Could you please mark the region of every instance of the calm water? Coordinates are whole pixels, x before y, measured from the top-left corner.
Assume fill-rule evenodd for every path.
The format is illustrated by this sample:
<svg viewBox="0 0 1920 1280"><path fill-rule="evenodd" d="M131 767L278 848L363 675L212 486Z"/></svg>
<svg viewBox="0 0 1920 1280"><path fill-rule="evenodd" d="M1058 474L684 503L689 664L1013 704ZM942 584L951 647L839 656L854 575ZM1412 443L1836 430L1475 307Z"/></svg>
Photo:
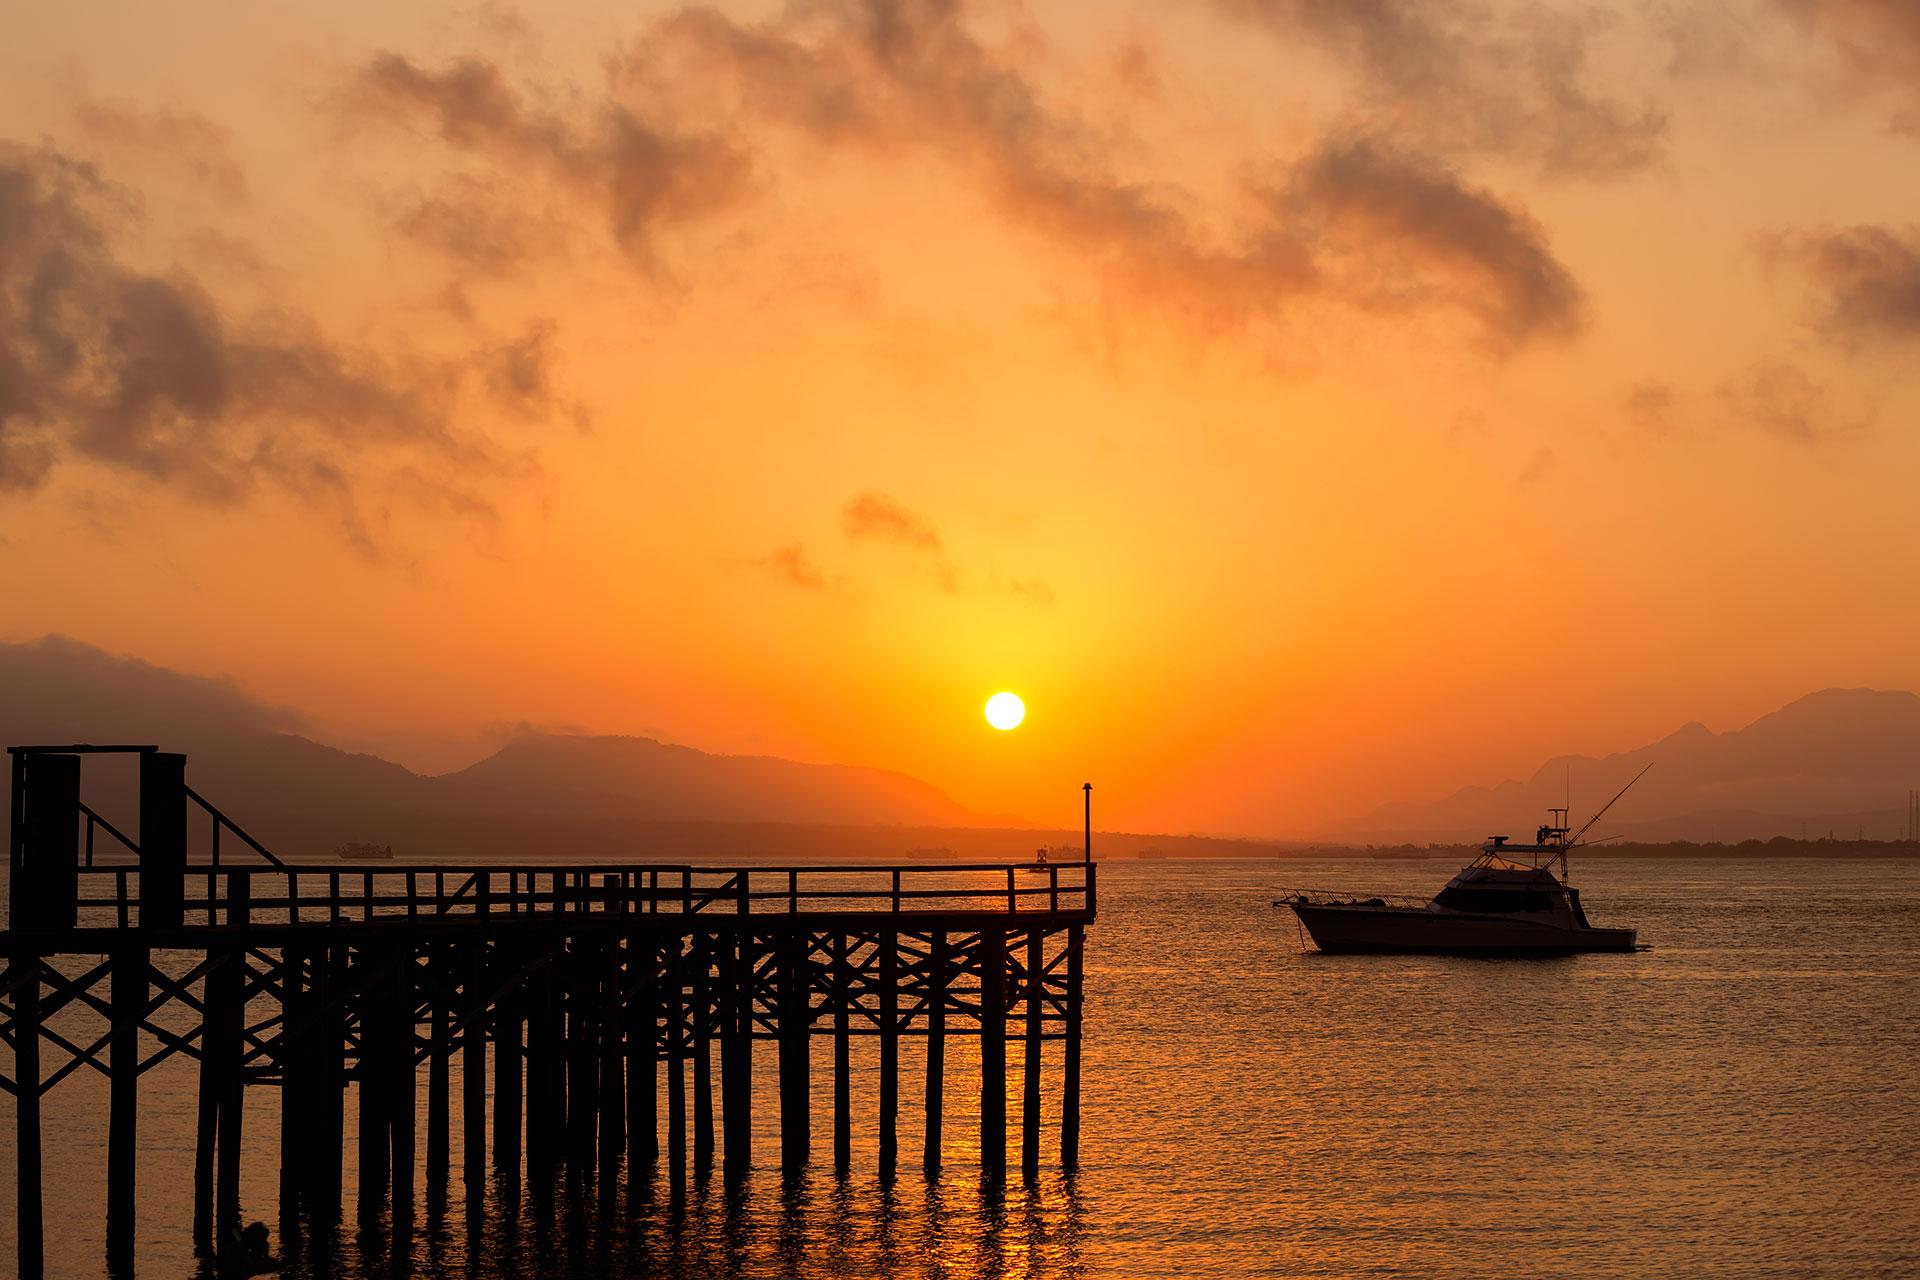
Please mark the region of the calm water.
<svg viewBox="0 0 1920 1280"><path fill-rule="evenodd" d="M814 1173L793 1186L764 1169L735 1197L721 1187L620 1186L542 1211L488 1202L481 1231L470 1235L461 1199L456 1111L453 1202L443 1220L421 1211L408 1238L342 1228L328 1264L304 1253L288 1274L462 1276L1220 1276L1913 1276L1920 1265L1920 865L1901 863L1586 861L1574 869L1595 923L1634 923L1651 953L1549 960L1329 957L1302 952L1291 916L1266 905L1282 883L1430 893L1455 869L1445 862L1114 863L1102 867L1101 918L1090 934L1082 1171L984 1192L971 1166L974 1062L964 1041L949 1046L948 1171L932 1182L918 1171L918 1041L902 1041L901 1178L888 1190L872 1178L872 1075L856 1080L856 1173L844 1183L831 1176L829 1118L816 1115ZM48 1097L48 1259L55 1277L102 1276L105 1098L98 1077L78 1074ZM174 1060L143 1079L140 1276L187 1276L194 1067ZM250 1090L247 1214L275 1222L277 1096ZM776 1151L770 1045L757 1046L757 1150L763 1162ZM0 1272L13 1262L12 1124L0 1136ZM814 1077L817 1106L831 1096L823 1041ZM1018 1046L1012 1047L1011 1112L1018 1116Z"/></svg>

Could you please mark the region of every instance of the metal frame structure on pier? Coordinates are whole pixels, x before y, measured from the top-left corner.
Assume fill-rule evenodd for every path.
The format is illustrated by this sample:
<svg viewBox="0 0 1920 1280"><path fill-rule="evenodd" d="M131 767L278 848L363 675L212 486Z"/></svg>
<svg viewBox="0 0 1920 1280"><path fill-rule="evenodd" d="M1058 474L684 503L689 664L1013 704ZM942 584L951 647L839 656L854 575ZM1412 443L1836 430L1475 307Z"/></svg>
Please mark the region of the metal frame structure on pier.
<svg viewBox="0 0 1920 1280"><path fill-rule="evenodd" d="M185 758L144 746L12 748L11 928L0 934L0 1034L13 1050L13 1074L0 1082L16 1101L19 1275L43 1272L40 1098L76 1070L96 1070L110 1082L106 1226L108 1264L123 1273L132 1263L140 1075L176 1054L199 1062L193 1238L206 1251L238 1229L245 1088L280 1088L281 1220L334 1218L343 1210L345 1089L357 1089L357 1210L364 1216L414 1213L419 1073L425 1067L425 1204L445 1206L449 1177L450 1061L461 1060L466 1200L476 1210L489 1169L502 1187L551 1188L555 1176L606 1178L663 1162L670 1176L743 1176L752 1165L753 1045L772 1041L777 1064L780 1168L797 1172L811 1157L812 1037L833 1038L833 1165L851 1164L850 1038L878 1037L878 1173L895 1173L901 1040L915 1039L926 1056L922 1164L940 1166L947 1039L980 1039L979 1161L989 1179L1007 1172L1007 1041L1024 1042L1019 1167L1030 1176L1041 1167L1042 1041L1061 1041L1057 1149L1064 1168L1077 1162L1085 928L1096 916L1096 867L1092 862L738 867L618 864L300 865L283 862L185 783ZM134 752L140 760L139 830L129 837L80 798L80 759L97 751ZM206 862L188 860L188 812L198 806L213 834Z"/></svg>

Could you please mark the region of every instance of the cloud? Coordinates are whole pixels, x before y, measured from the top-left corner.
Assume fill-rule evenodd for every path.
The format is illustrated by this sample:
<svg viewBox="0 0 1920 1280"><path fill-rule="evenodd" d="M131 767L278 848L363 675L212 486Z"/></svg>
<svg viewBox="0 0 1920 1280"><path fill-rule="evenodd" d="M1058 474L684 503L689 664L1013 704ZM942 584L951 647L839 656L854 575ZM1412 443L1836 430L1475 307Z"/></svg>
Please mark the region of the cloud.
<svg viewBox="0 0 1920 1280"><path fill-rule="evenodd" d="M492 62L472 57L458 59L435 71L394 53L377 56L359 71L350 96L353 113L362 118L403 116L430 121L443 141L461 150L483 154L514 170L532 164L547 178L560 180L599 203L615 241L637 262L657 266L661 231L701 221L735 204L745 193L749 168L745 153L717 135L676 131L644 120L632 109L610 98L601 102L590 120L577 123L529 105ZM416 227L459 249L495 251L462 208L434 207Z"/></svg>
<svg viewBox="0 0 1920 1280"><path fill-rule="evenodd" d="M1305 216L1336 245L1359 246L1344 252L1363 258L1362 271L1375 278L1367 294L1374 306L1442 302L1460 306L1478 319L1489 337L1514 346L1538 338L1570 337L1581 325L1585 297L1579 285L1548 248L1539 224L1484 190L1469 187L1442 166L1365 138L1331 142L1299 167L1279 200L1282 207Z"/></svg>
<svg viewBox="0 0 1920 1280"><path fill-rule="evenodd" d="M1357 76L1365 104L1363 126L1455 153L1483 153L1522 159L1549 175L1604 179L1631 175L1663 156L1668 139L1666 113L1647 103L1629 103L1589 87L1589 44L1608 18L1602 9L1567 11L1527 5L1499 15L1482 6L1432 3L1428 0L1216 0L1224 12L1260 23L1289 45L1305 38L1336 57Z"/></svg>
<svg viewBox="0 0 1920 1280"><path fill-rule="evenodd" d="M468 370L463 362L402 359L332 343L310 320L291 310L235 318L195 278L180 272L152 274L121 259L113 235L130 215L128 196L109 186L96 169L53 150L0 146L0 392L0 490L37 488L67 459L80 458L204 502L235 502L265 483L333 515L350 542L368 555L378 550L361 488L412 475L453 489L451 477L491 469L499 462L484 439L453 427L452 411Z"/></svg>
<svg viewBox="0 0 1920 1280"><path fill-rule="evenodd" d="M1414 273L1397 297L1399 306L1458 305L1488 326L1496 348L1509 349L1535 337L1565 335L1575 327L1580 292L1530 219L1483 191L1468 188L1436 162L1416 162L1384 143L1335 143L1309 159L1284 200L1271 189L1249 191L1256 219L1227 235L1204 232L1182 212L1183 194L1128 175L1119 161L1125 143L1048 100L1013 55L994 52L967 29L961 4L931 0L808 6L774 23L747 27L706 8L683 11L641 42L628 66L627 77L671 96L684 79L731 88L738 111L783 124L829 148L863 147L891 163L911 148L931 151L975 180L1009 221L1081 260L1094 271L1116 314L1150 313L1199 338L1290 324L1304 304L1356 302L1376 310L1385 298L1377 283L1395 272Z"/></svg>
<svg viewBox="0 0 1920 1280"><path fill-rule="evenodd" d="M127 102L96 99L83 93L78 96L72 111L80 136L94 147L108 150L124 160L152 159L171 165L230 203L245 200L249 191L244 171L232 154L230 132L202 116L170 107L142 108Z"/></svg>
<svg viewBox="0 0 1920 1280"><path fill-rule="evenodd" d="M799 543L790 543L764 556L749 559L743 563L765 573L779 583L809 591L822 592L829 590L829 583L825 576L811 561Z"/></svg>
<svg viewBox="0 0 1920 1280"><path fill-rule="evenodd" d="M1723 408L1736 424L1757 429L1807 446L1825 442L1847 429L1834 421L1836 409L1826 387L1813 381L1800 367L1782 360L1769 359L1757 362L1742 376L1722 384L1718 393Z"/></svg>
<svg viewBox="0 0 1920 1280"><path fill-rule="evenodd" d="M449 257L467 271L493 277L510 276L539 253L541 231L499 183L461 174L435 193L415 196L393 220L400 233Z"/></svg>
<svg viewBox="0 0 1920 1280"><path fill-rule="evenodd" d="M1844 229L1777 236L1763 245L1763 252L1771 261L1788 263L1804 273L1821 295L1819 323L1826 332L1848 344L1920 342L1920 226L1901 230L1864 224Z"/></svg>
<svg viewBox="0 0 1920 1280"><path fill-rule="evenodd" d="M1624 398L1623 407L1630 421L1642 430L1659 435L1671 434L1675 426L1673 415L1679 401L1679 393L1671 384L1657 381L1635 383Z"/></svg>
<svg viewBox="0 0 1920 1280"><path fill-rule="evenodd" d="M916 549L937 552L941 549L941 540L931 525L918 515L884 494L868 491L851 498L842 511L842 527L847 537L852 540L871 539L886 541Z"/></svg>
<svg viewBox="0 0 1920 1280"><path fill-rule="evenodd" d="M1905 129L1920 127L1913 111L1920 111L1920 7L1911 0L1774 0L1778 5L1803 25L1827 38L1853 71L1913 98L1916 105L1899 122Z"/></svg>
<svg viewBox="0 0 1920 1280"><path fill-rule="evenodd" d="M1542 447L1535 450L1516 477L1516 485L1524 487L1539 483L1551 474L1559 464L1556 452L1550 448Z"/></svg>

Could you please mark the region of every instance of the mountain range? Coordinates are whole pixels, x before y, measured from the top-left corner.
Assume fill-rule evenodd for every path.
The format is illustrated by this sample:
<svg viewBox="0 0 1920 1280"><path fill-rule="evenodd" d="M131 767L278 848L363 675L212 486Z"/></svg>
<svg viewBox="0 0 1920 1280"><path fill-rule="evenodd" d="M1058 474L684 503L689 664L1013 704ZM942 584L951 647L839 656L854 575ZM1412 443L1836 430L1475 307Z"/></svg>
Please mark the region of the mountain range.
<svg viewBox="0 0 1920 1280"><path fill-rule="evenodd" d="M348 840L392 844L400 857L565 854L569 856L764 857L780 854L896 857L922 847L995 858L1031 852L1036 844L1065 843L1070 834L968 809L930 783L885 769L713 754L648 738L519 732L491 755L463 769L434 776L318 742L300 712L260 702L229 682L186 675L52 635L32 643L0 644L0 743L146 741L189 754L189 781L271 848L295 858L325 853ZM1654 765L1601 829L1636 840L1736 841L1777 836L1900 837L1907 787L1920 784L1920 697L1908 692L1828 689L1800 699L1742 728L1718 733L1694 722L1645 747L1602 757L1566 756L1549 760L1527 779L1464 788L1429 804L1387 804L1326 838L1337 843L1453 843L1507 831L1525 834L1573 788L1576 824L1648 763ZM1271 855L1299 849L1285 841L1108 834L1102 837L1109 854L1155 850L1173 856ZM102 757L89 763L88 795L110 819L130 825L134 803L132 762Z"/></svg>
<svg viewBox="0 0 1920 1280"><path fill-rule="evenodd" d="M1904 691L1829 689L1807 695L1741 728L1718 733L1692 722L1652 744L1603 757L1563 756L1549 760L1527 779L1464 788L1430 804L1385 804L1336 838L1376 843L1472 841L1500 831L1526 834L1572 789L1576 827L1648 764L1652 767L1597 829L1636 840L1740 841L1778 836L1898 839L1903 833L1907 789L1920 784L1920 696Z"/></svg>

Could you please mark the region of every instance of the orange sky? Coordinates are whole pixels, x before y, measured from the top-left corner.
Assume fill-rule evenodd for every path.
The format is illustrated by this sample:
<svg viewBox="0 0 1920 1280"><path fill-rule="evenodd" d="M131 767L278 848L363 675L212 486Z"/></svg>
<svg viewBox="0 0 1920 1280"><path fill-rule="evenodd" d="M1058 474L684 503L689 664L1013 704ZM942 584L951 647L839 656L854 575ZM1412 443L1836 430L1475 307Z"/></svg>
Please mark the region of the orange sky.
<svg viewBox="0 0 1920 1280"><path fill-rule="evenodd" d="M1220 0L1212 5L877 4L481 7L422 17L410 6L36 6L13 20L0 71L0 640L62 632L304 709L319 735L434 769L466 763L517 721L908 770L980 809L1072 822L1082 779L1096 781L1103 823L1139 829L1309 834L1372 806L1529 771L1548 753L1632 747L1694 718L1727 729L1819 686L1918 686L1920 23L1905 0L1737 0L1710 6ZM1027 725L997 735L979 709L1002 686L1027 698Z"/></svg>

